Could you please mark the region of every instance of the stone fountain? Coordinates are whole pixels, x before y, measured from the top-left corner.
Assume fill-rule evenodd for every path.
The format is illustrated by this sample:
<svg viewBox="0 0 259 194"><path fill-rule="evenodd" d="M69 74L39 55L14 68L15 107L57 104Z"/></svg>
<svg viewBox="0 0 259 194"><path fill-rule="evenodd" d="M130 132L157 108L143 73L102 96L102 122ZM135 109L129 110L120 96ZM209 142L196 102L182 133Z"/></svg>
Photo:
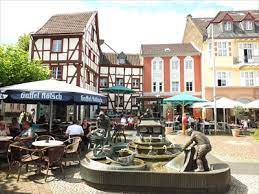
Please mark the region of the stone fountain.
<svg viewBox="0 0 259 194"><path fill-rule="evenodd" d="M188 169L194 150L192 149L182 152L180 151L183 146L174 144L168 141L163 132L164 128L161 124L157 123L150 121L151 125L147 122L138 126L138 136L129 143L115 144L111 146L105 146L96 151L92 151L87 154L85 159L82 160L80 170L82 178L91 186L104 191L147 191L169 193L225 193L228 189L231 181L230 174L230 169L228 165L208 154L208 159L211 170L207 172L194 172Z"/></svg>

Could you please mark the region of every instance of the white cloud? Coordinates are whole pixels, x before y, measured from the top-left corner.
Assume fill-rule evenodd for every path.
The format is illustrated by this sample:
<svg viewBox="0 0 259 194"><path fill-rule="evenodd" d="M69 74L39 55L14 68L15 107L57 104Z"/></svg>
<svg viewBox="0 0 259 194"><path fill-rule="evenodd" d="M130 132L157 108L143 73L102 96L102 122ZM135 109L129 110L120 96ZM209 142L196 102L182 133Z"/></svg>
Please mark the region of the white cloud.
<svg viewBox="0 0 259 194"><path fill-rule="evenodd" d="M172 1L170 5L174 3L176 8L171 10L167 9L153 10L151 9L157 6L166 6L168 2L150 1L117 1L97 3L93 1L28 1L0 0L0 28L0 43L15 43L19 35L32 32L38 30L48 19L52 15L60 13L68 13L94 10L98 10L99 16L99 24L100 38L105 39L108 44L118 52L122 51L129 52L139 52L140 48L140 44L147 43L172 43L181 42L185 25L186 17L188 11L195 17L213 17L219 10L219 6L223 7L230 10L251 9L258 9L258 1L250 1L248 4L247 1L204 1L202 7L194 1ZM191 10L183 11L179 14L178 5L183 7L187 5L194 5L195 7ZM131 8L126 8L128 4ZM204 6L209 6L205 10Z"/></svg>

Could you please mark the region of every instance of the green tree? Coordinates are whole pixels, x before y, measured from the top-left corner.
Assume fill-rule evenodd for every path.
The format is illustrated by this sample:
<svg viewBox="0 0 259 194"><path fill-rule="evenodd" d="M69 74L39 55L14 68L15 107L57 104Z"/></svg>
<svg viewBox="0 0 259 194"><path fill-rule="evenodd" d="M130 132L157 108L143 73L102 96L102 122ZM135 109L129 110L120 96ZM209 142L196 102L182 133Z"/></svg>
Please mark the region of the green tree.
<svg viewBox="0 0 259 194"><path fill-rule="evenodd" d="M40 61L30 61L28 56L28 52L22 49L18 46L4 45L0 45L0 82L2 86L4 86L22 83L27 82L47 79L49 77L49 73L48 70L44 69L42 66Z"/></svg>
<svg viewBox="0 0 259 194"><path fill-rule="evenodd" d="M28 52L29 50L30 39L30 35L28 34L24 34L20 36L19 37L17 42L17 46L23 50Z"/></svg>

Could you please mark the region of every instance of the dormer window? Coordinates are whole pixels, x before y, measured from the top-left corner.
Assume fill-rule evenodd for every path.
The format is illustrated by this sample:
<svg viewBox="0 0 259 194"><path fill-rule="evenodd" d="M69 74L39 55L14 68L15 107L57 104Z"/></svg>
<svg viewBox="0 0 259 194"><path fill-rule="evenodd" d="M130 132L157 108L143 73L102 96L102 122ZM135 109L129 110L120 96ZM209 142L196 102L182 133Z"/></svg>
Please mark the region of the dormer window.
<svg viewBox="0 0 259 194"><path fill-rule="evenodd" d="M245 31L246 30L253 30L253 24L251 20L248 20L244 22Z"/></svg>
<svg viewBox="0 0 259 194"><path fill-rule="evenodd" d="M232 22L228 21L224 23L224 31L231 31L232 29Z"/></svg>
<svg viewBox="0 0 259 194"><path fill-rule="evenodd" d="M121 64L126 64L127 56L127 55L122 52L119 54L118 54L117 58L118 64L123 65Z"/></svg>

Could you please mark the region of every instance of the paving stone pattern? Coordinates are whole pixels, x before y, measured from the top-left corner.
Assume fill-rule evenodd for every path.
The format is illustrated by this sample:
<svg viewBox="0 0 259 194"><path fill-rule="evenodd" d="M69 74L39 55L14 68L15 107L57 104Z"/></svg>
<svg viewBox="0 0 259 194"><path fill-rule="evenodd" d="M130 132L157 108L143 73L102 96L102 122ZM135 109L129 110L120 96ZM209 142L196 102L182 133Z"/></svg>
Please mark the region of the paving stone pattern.
<svg viewBox="0 0 259 194"><path fill-rule="evenodd" d="M259 143L250 137L244 137L236 138L229 136L208 136L212 144L213 148L212 154L230 165L232 170L232 183L229 192L226 194L259 194L259 169L259 155L258 151ZM87 185L80 177L79 166L75 163L71 163L73 164L65 169L65 179L58 169L52 171L46 182L44 180L44 175L35 175L35 170L37 169L30 168L30 172L25 174L25 168L19 182L16 181L16 174L10 176L10 178L6 179L6 165L0 165L0 194L24 193L29 194L29 193L36 194L72 194L77 193L92 194L113 193L111 192L106 192L97 190ZM176 135L178 136L170 135L167 137L174 143L180 143L184 144L188 140L189 136Z"/></svg>

